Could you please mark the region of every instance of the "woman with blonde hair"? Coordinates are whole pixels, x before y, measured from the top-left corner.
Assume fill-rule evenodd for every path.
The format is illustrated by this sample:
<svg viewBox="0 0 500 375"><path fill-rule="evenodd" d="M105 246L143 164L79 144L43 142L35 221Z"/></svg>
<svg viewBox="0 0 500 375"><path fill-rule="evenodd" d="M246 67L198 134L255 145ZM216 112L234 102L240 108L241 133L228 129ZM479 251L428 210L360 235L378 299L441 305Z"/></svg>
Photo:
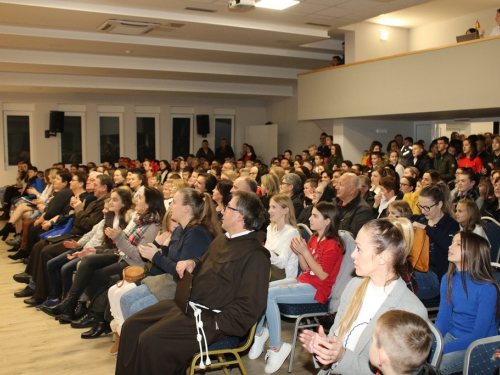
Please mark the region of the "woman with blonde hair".
<svg viewBox="0 0 500 375"><path fill-rule="evenodd" d="M267 234L265 246L270 253L271 257L271 281L281 280L287 278L296 278L298 269L298 260L297 255L291 250L291 242L293 238L300 237L295 216L293 203L290 197L285 194L275 194L271 199L269 205L269 216L271 222L267 229Z"/></svg>
<svg viewBox="0 0 500 375"><path fill-rule="evenodd" d="M269 204L270 200L274 195L279 193L280 185L280 181L275 174L269 173L261 176L261 182L260 189L261 187L262 196L260 197L261 201L266 209L269 209Z"/></svg>
<svg viewBox="0 0 500 375"><path fill-rule="evenodd" d="M427 318L427 311L420 300L408 289L404 280L406 275L408 254L413 243L413 229L410 221L404 217L395 219L377 219L365 224L357 235L356 242L357 246L352 255L357 276L346 287L342 295L339 308L336 315L334 324L327 338L321 326L318 333L305 329L300 336L303 347L315 356L315 360L329 368L320 371L319 375L325 375L329 372L340 374L373 375L369 365L369 352L375 325L380 316L389 310L397 309L412 312L425 319Z"/></svg>
<svg viewBox="0 0 500 375"><path fill-rule="evenodd" d="M284 175L285 175L285 170L282 168L278 166L272 166L270 169L270 173L274 174L278 179L279 182L281 183L282 180Z"/></svg>
<svg viewBox="0 0 500 375"><path fill-rule="evenodd" d="M249 354L249 359L256 359L262 354L266 341L270 337L270 347L267 352L265 372L269 374L277 371L291 352L291 344L282 341L281 332L281 325L278 303L326 303L340 268L344 252L344 244L338 233L338 229L340 221L340 215L336 205L325 202L320 202L313 208L310 220L310 227L314 232L307 243L304 239L296 237L291 240L291 249L298 257L302 273L299 277L289 278L271 283L269 289L266 312L259 321L256 331L255 339ZM264 328L264 320L267 320L267 328Z"/></svg>

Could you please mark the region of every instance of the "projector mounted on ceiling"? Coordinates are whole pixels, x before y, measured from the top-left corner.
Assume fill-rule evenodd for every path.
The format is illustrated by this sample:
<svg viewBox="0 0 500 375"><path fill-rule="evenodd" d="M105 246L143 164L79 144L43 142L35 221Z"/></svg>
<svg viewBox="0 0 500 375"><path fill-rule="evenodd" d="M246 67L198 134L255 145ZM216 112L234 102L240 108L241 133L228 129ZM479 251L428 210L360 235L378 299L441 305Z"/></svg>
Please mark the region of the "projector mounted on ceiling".
<svg viewBox="0 0 500 375"><path fill-rule="evenodd" d="M95 30L99 31L114 34L135 35L139 35L147 33L153 29L162 26L158 23L132 21L112 19L106 21L100 26Z"/></svg>
<svg viewBox="0 0 500 375"><path fill-rule="evenodd" d="M255 7L255 0L229 0L228 5L229 9L246 10Z"/></svg>

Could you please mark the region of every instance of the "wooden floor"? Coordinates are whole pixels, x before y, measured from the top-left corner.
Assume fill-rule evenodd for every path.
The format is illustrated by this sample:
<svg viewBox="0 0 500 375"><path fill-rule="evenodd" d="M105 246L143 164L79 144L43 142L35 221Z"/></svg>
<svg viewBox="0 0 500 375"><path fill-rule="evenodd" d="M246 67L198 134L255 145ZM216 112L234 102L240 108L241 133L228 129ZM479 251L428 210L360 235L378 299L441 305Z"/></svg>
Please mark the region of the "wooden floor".
<svg viewBox="0 0 500 375"><path fill-rule="evenodd" d="M109 350L112 345L110 334L94 340L82 340L79 335L84 331L73 329L66 325L61 325L51 317L23 303L23 298L14 298L13 293L22 289L26 286L15 282L12 277L15 273L24 272L25 266L21 263L12 261L6 256L10 254L5 251L10 247L0 240L0 374L29 374L46 375L62 374L66 375L75 374L90 374L94 375L105 374L114 374L116 357L109 356ZM312 364L309 354L298 345L295 357L293 373L299 375L317 373ZM258 360L250 360L246 355L242 358L249 375L264 374L264 354ZM289 322L283 322L283 337L285 342L291 342L291 337L293 333L293 325ZM288 360L276 374L287 374ZM210 374L223 374L223 371L211 371ZM239 369L233 369L232 374L239 374ZM0 222L2 228L5 222Z"/></svg>

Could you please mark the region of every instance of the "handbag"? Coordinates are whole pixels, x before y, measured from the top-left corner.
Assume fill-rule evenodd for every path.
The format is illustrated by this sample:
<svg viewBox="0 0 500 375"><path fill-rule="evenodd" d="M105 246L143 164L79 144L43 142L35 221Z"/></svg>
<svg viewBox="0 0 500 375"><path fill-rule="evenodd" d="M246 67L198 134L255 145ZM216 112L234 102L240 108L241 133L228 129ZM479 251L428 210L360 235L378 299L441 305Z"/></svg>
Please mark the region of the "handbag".
<svg viewBox="0 0 500 375"><path fill-rule="evenodd" d="M40 239L44 240L53 237L65 234L69 234L71 232L73 225L73 218L69 218L67 221L57 224L51 229L45 232L40 235Z"/></svg>
<svg viewBox="0 0 500 375"><path fill-rule="evenodd" d="M429 268L429 238L426 233L425 229L419 228L415 228L414 242L412 248L410 252L409 259L412 267L416 270L420 272L428 272Z"/></svg>
<svg viewBox="0 0 500 375"><path fill-rule="evenodd" d="M132 283L140 279L145 277L145 272L143 267L137 266L127 266L123 271L123 279L117 282L117 286L120 287L124 284L124 282Z"/></svg>

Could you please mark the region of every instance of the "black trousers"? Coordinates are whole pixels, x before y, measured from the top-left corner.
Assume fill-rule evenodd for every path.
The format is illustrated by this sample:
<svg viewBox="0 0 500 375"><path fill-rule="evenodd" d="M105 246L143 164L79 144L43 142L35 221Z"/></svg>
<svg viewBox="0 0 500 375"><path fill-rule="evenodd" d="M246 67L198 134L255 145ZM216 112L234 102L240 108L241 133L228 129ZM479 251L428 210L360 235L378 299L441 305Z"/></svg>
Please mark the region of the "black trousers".
<svg viewBox="0 0 500 375"><path fill-rule="evenodd" d="M102 289L109 286L111 276L116 275L121 275L124 268L129 265L124 261L118 262L118 255L112 254L95 254L93 255L89 255L83 258L79 266L70 292L72 291L80 295L85 289L90 300L102 293Z"/></svg>

